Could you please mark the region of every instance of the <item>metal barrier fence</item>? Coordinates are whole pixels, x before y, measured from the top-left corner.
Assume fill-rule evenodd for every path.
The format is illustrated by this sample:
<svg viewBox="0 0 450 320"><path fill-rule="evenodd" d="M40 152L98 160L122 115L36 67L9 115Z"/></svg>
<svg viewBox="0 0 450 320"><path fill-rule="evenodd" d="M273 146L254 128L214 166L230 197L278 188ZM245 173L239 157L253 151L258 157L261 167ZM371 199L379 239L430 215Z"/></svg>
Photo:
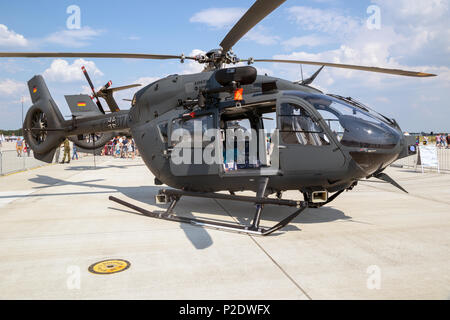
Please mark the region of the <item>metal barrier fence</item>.
<svg viewBox="0 0 450 320"><path fill-rule="evenodd" d="M438 148L437 152L439 164L439 170L445 172L450 172L450 149ZM413 168L421 172L421 166L417 165L417 161L418 155L415 155L401 159L394 163L392 166L400 167ZM437 168L430 168L426 167L425 169L428 170L437 171Z"/></svg>
<svg viewBox="0 0 450 320"><path fill-rule="evenodd" d="M46 163L35 159L32 152L28 155L27 153L22 154L22 156L18 156L17 152L14 150L7 150L5 151L0 151L0 175L4 175L16 172L34 168L46 165Z"/></svg>

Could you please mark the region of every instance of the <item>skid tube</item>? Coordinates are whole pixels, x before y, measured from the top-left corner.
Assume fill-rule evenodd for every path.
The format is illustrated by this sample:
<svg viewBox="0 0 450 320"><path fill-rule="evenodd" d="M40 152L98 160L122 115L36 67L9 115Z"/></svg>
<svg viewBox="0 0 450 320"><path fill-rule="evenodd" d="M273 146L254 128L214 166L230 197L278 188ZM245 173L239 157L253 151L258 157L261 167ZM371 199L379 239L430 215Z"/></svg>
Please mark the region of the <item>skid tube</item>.
<svg viewBox="0 0 450 320"><path fill-rule="evenodd" d="M299 201L272 199L263 197L251 197L230 195L214 193L205 193L189 192L171 189L169 190L160 190L159 195L165 195L169 200L170 204L167 210L162 213L158 213L152 212L112 196L109 197L110 200L136 211L148 217L176 222L185 223L197 226L219 230L241 233L250 235L267 236L283 228L304 211L308 207L308 203L303 201ZM183 195L184 196L214 199L230 200L254 203L256 206L256 212L253 221L251 225L245 225L219 222L201 219L181 217L174 214L173 210ZM263 208L265 204L269 204L293 207L297 208L297 211L287 217L271 228L263 228L259 225Z"/></svg>

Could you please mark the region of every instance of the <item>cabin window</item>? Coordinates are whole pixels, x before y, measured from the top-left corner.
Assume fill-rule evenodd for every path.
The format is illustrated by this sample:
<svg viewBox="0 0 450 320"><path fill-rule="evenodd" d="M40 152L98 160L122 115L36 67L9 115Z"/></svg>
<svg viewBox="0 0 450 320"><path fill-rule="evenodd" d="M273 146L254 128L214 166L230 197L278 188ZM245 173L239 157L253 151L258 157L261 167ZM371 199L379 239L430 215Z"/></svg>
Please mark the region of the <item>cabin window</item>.
<svg viewBox="0 0 450 320"><path fill-rule="evenodd" d="M206 131L210 129L214 128L214 117L211 113L210 115L201 116L194 118L180 118L173 120L172 125L172 133L179 129L184 129L183 134L179 141L172 141L172 145L176 145L180 140L188 139L184 141L193 141L194 137L195 130L198 130L200 134L205 135Z"/></svg>
<svg viewBox="0 0 450 320"><path fill-rule="evenodd" d="M318 146L330 145L330 141L319 124L314 121L309 114L303 107L289 103L281 104L279 119L280 119L280 134L283 142L287 144L294 144Z"/></svg>

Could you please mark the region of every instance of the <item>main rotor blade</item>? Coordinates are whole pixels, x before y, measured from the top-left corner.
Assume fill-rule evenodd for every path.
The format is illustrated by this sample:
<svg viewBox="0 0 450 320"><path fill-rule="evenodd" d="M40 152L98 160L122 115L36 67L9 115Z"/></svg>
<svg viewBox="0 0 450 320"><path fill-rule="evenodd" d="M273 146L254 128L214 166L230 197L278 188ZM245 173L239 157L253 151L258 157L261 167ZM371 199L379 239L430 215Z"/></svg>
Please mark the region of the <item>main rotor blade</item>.
<svg viewBox="0 0 450 320"><path fill-rule="evenodd" d="M264 59L255 59L253 60L241 60L241 62L249 61L256 62L265 62L288 63L299 64L314 65L348 69L364 71L396 75L414 77L433 77L437 75L431 74L427 73L412 71L408 71L396 69L392 69L375 67L371 67L355 65L341 64L321 62L290 60Z"/></svg>
<svg viewBox="0 0 450 320"><path fill-rule="evenodd" d="M267 16L287 0L257 0L253 5L244 15L234 26L229 32L223 40L220 45L224 52L228 52L242 37L263 19Z"/></svg>
<svg viewBox="0 0 450 320"><path fill-rule="evenodd" d="M177 59L183 60L184 59L195 60L195 57L187 57L182 55L178 56L174 55L160 55L150 54L128 53L98 53L76 52L10 52L0 52L0 57L7 57L30 58L93 58L118 58L141 59L154 59L158 60Z"/></svg>

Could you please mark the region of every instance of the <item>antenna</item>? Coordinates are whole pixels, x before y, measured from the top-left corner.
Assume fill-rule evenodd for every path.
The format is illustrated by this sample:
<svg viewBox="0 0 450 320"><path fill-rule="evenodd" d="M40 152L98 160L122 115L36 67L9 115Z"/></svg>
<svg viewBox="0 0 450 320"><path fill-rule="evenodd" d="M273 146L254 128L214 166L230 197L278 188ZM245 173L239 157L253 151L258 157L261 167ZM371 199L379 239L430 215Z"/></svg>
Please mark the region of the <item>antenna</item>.
<svg viewBox="0 0 450 320"><path fill-rule="evenodd" d="M303 71L302 64L300 64L301 73L302 83L304 82Z"/></svg>

